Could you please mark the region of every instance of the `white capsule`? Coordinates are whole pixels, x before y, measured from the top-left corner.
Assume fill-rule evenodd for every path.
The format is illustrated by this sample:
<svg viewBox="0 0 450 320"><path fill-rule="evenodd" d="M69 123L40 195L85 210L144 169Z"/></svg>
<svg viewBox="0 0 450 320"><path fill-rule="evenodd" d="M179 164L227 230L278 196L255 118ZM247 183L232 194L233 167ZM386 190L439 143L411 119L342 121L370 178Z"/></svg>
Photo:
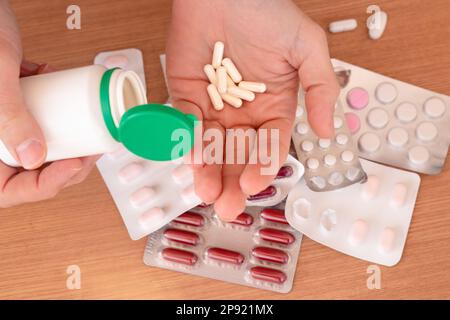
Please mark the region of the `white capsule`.
<svg viewBox="0 0 450 320"><path fill-rule="evenodd" d="M233 81L234 83L238 83L242 81L242 77L232 60L228 58L226 58L222 60L222 65L226 68L227 72Z"/></svg>
<svg viewBox="0 0 450 320"><path fill-rule="evenodd" d="M258 93L264 93L266 90L266 86L264 83L247 81L241 81L238 86L243 89Z"/></svg>
<svg viewBox="0 0 450 320"><path fill-rule="evenodd" d="M222 66L221 66L217 68L216 73L216 84L218 92L222 94L227 92L227 74L226 69Z"/></svg>
<svg viewBox="0 0 450 320"><path fill-rule="evenodd" d="M253 92L246 90L243 89L237 86L233 86L235 87L230 87L227 89L227 93L234 96L250 102L254 100L255 99L255 95Z"/></svg>
<svg viewBox="0 0 450 320"><path fill-rule="evenodd" d="M207 86L207 91L213 106L216 110L222 110L224 107L224 105L221 97L215 85L211 84Z"/></svg>
<svg viewBox="0 0 450 320"><path fill-rule="evenodd" d="M230 105L236 108L240 108L241 107L243 103L241 99L232 95L231 95L227 93L222 93L221 96L223 100L224 101Z"/></svg>
<svg viewBox="0 0 450 320"><path fill-rule="evenodd" d="M224 51L224 43L219 41L215 43L213 52L212 65L214 68L218 68L221 65L223 57Z"/></svg>
<svg viewBox="0 0 450 320"><path fill-rule="evenodd" d="M215 70L213 66L209 64L205 65L203 70L208 79L210 83L216 85L216 74Z"/></svg>
<svg viewBox="0 0 450 320"><path fill-rule="evenodd" d="M353 30L357 28L357 21L354 19L344 19L346 20L341 20L333 22L329 24L329 31L332 33L338 33Z"/></svg>
<svg viewBox="0 0 450 320"><path fill-rule="evenodd" d="M369 37L374 40L380 39L385 30L387 24L387 20L388 18L386 12L379 10L372 15L368 17L367 22L367 27L369 31Z"/></svg>

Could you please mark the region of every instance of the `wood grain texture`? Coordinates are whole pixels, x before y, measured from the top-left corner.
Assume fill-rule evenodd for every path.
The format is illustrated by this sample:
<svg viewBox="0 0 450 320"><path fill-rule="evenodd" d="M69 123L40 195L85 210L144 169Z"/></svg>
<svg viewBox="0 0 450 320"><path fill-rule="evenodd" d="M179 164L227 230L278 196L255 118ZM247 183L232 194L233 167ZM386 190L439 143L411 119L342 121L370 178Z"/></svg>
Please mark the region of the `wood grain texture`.
<svg viewBox="0 0 450 320"><path fill-rule="evenodd" d="M368 290L366 286L368 263L339 253L305 238L302 247L293 291L286 295L264 291L145 266L142 261L145 240L135 241L130 240L122 221L100 176L96 169L83 184L69 188L52 200L0 210L0 298L43 299L47 298L82 299L114 298L153 299L166 298L263 299L334 298L450 298L450 166L439 176L422 176L422 182L403 258L397 266L390 268L382 267L382 290ZM82 11L82 30L66 30L66 7L72 2L62 0L34 1L11 0L22 30L25 57L32 61L47 62L61 69L90 64L97 52L136 46L143 50L150 100L158 102L166 101L167 95L158 57L164 50L167 29L170 18L171 2L166 0L139 0L129 1L107 0L76 0ZM297 1L303 10L325 28L331 20L353 17L358 20L359 26L354 32L328 36L332 56L404 81L446 94L450 94L450 24L449 20L450 0L418 0L376 1L389 15L388 28L380 41L369 40L365 26L366 8L372 1L347 0L331 1ZM66 290L66 268L74 263L81 268L81 290Z"/></svg>

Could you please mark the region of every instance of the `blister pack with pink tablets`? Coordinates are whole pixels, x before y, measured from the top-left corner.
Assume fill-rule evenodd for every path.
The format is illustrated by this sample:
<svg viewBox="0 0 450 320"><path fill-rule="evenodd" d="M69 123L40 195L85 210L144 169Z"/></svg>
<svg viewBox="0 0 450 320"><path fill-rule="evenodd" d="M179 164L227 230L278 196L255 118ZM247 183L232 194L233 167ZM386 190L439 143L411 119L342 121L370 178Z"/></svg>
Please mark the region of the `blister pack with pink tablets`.
<svg viewBox="0 0 450 320"><path fill-rule="evenodd" d="M130 236L134 240L139 239L160 228L182 213L201 203L194 190L193 181L193 176L190 165L184 164L182 159L166 162L160 162L145 160L134 155L122 147L115 152L105 155L97 161L97 166L109 190L126 226Z"/></svg>
<svg viewBox="0 0 450 320"><path fill-rule="evenodd" d="M243 285L285 293L291 291L300 249L302 235L289 226L285 218L284 202L272 207L249 207L232 222L224 222L219 219L211 207L197 207L179 216L168 225L149 236L144 255L144 262L148 265Z"/></svg>
<svg viewBox="0 0 450 320"><path fill-rule="evenodd" d="M340 100L344 108L346 120L359 150L359 155L364 158L378 162L418 172L429 174L437 174L442 171L447 156L450 139L450 97L381 75L336 59L332 59L332 63L341 86Z"/></svg>
<svg viewBox="0 0 450 320"><path fill-rule="evenodd" d="M300 91L295 121L292 134L292 141L298 158L305 167L305 180L307 185L311 190L318 191L327 191L341 188L356 183L365 181L366 175L359 162L358 153L346 124L342 109L339 104L335 107L334 119L335 137L332 139L321 139L314 133L308 123L304 99L304 94Z"/></svg>
<svg viewBox="0 0 450 320"><path fill-rule="evenodd" d="M418 174L389 167L365 160L361 160L362 165L368 176L368 181L364 184L357 184L341 189L328 192L324 198L323 193L311 191L302 180L290 193L286 203L286 218L291 226L313 240L346 254L381 265L392 266L398 263L402 255L408 232L420 183L420 178Z"/></svg>
<svg viewBox="0 0 450 320"><path fill-rule="evenodd" d="M146 83L145 79L145 75L143 57L141 50L134 48L128 48L119 50L102 52L96 55L94 60L94 64L101 65L109 69L116 68L120 68L126 70L130 70L136 72L144 84Z"/></svg>

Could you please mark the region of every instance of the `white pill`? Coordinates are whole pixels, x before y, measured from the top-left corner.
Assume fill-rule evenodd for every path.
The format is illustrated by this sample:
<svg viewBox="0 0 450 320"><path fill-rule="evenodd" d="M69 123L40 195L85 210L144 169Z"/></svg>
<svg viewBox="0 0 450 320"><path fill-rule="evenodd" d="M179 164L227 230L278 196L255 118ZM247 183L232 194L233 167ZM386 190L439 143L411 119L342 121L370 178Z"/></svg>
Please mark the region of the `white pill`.
<svg viewBox="0 0 450 320"><path fill-rule="evenodd" d="M348 150L347 150L341 153L341 159L345 162L349 162L353 161L354 157L354 153L352 151Z"/></svg>
<svg viewBox="0 0 450 320"><path fill-rule="evenodd" d="M147 211L142 214L139 218L139 222L143 227L147 227L151 226L152 223L158 222L162 219L163 219L165 214L164 210L158 207L154 207Z"/></svg>
<svg viewBox="0 0 450 320"><path fill-rule="evenodd" d="M344 176L339 172L333 172L329 175L328 179L328 183L334 186L337 186L343 183L344 179Z"/></svg>
<svg viewBox="0 0 450 320"><path fill-rule="evenodd" d="M350 233L348 239L351 245L358 245L360 244L366 239L368 231L368 226L367 222L361 219L359 219L354 222L351 228Z"/></svg>
<svg viewBox="0 0 450 320"><path fill-rule="evenodd" d="M309 129L308 125L304 123L300 122L299 122L296 127L296 129L297 133L303 135L307 133Z"/></svg>
<svg viewBox="0 0 450 320"><path fill-rule="evenodd" d="M345 145L348 141L348 136L344 134L340 134L336 135L336 142L341 145Z"/></svg>
<svg viewBox="0 0 450 320"><path fill-rule="evenodd" d="M392 102L396 99L397 95L397 90L396 88L393 84L386 82L379 84L376 89L376 96L377 100L384 104L387 104Z"/></svg>
<svg viewBox="0 0 450 320"><path fill-rule="evenodd" d="M380 182L378 177L374 175L369 175L366 182L362 186L362 194L364 198L368 199L372 199L377 195L379 190Z"/></svg>
<svg viewBox="0 0 450 320"><path fill-rule="evenodd" d="M381 252L386 253L387 253L391 252L394 247L395 241L395 230L389 227L385 227L382 233L379 240L379 248Z"/></svg>
<svg viewBox="0 0 450 320"><path fill-rule="evenodd" d="M375 134L370 132L367 132L360 137L358 143L359 147L364 151L371 153L375 152L380 148L381 144L379 137Z"/></svg>
<svg viewBox="0 0 450 320"><path fill-rule="evenodd" d="M216 73L216 83L217 91L222 94L227 92L227 74L226 69L222 66L221 66L217 68Z"/></svg>
<svg viewBox="0 0 450 320"><path fill-rule="evenodd" d="M208 84L207 91L209 96L212 104L215 109L220 111L221 110L224 108L224 105L221 97L215 85L211 84L209 86Z"/></svg>
<svg viewBox="0 0 450 320"><path fill-rule="evenodd" d="M416 132L417 137L421 140L425 142L428 142L433 140L437 137L438 133L438 129L437 128L433 123L429 122L423 122L417 127Z"/></svg>
<svg viewBox="0 0 450 320"><path fill-rule="evenodd" d="M367 22L366 24L369 31L369 37L374 40L380 39L385 30L387 23L388 17L386 13L386 12L379 10L372 15L368 17Z"/></svg>
<svg viewBox="0 0 450 320"><path fill-rule="evenodd" d="M130 182L139 176L143 171L143 166L142 164L133 162L133 163L127 165L120 170L118 174L118 178L124 183L128 183Z"/></svg>
<svg viewBox="0 0 450 320"><path fill-rule="evenodd" d="M421 146L415 146L409 150L408 155L410 161L417 165L422 164L428 161L430 156L429 152L428 151L425 147Z"/></svg>
<svg viewBox="0 0 450 320"><path fill-rule="evenodd" d="M301 147L303 151L308 152L312 151L314 147L313 143L310 141L306 140L302 142Z"/></svg>
<svg viewBox="0 0 450 320"><path fill-rule="evenodd" d="M306 219L309 217L311 210L311 204L307 199L303 198L298 198L300 199L295 200L293 204L294 215L298 218Z"/></svg>
<svg viewBox="0 0 450 320"><path fill-rule="evenodd" d="M407 187L403 184L399 183L394 186L391 196L391 203L395 206L400 207L404 205L407 195Z"/></svg>
<svg viewBox="0 0 450 320"><path fill-rule="evenodd" d="M343 121L341 117L335 116L334 117L334 128L337 129L341 128L343 124Z"/></svg>
<svg viewBox="0 0 450 320"><path fill-rule="evenodd" d="M433 118L439 118L443 116L446 110L446 105L445 103L442 99L435 97L429 99L425 102L424 107L425 113L429 116Z"/></svg>
<svg viewBox="0 0 450 320"><path fill-rule="evenodd" d="M330 166L334 166L336 163L336 158L335 156L331 154L328 154L324 156L324 161L325 165Z"/></svg>
<svg viewBox="0 0 450 320"><path fill-rule="evenodd" d="M410 122L416 119L417 115L417 110L415 105L411 103L407 102L402 102L397 108L395 113L397 118L401 121L404 122Z"/></svg>
<svg viewBox="0 0 450 320"><path fill-rule="evenodd" d="M235 87L228 87L227 92L229 94L239 98L250 102L254 100L255 98L255 94L252 92L241 88L237 86L233 86Z"/></svg>
<svg viewBox="0 0 450 320"><path fill-rule="evenodd" d="M321 139L323 138L319 139L318 143L321 148L325 149L329 148L331 144L331 140L329 139Z"/></svg>
<svg viewBox="0 0 450 320"><path fill-rule="evenodd" d="M353 181L360 177L361 173L361 170L359 168L355 167L350 167L346 172L345 176L351 181Z"/></svg>
<svg viewBox="0 0 450 320"><path fill-rule="evenodd" d="M232 95L231 95L227 93L222 93L221 96L223 100L224 101L232 106L236 108L240 108L241 107L243 103L241 99Z"/></svg>
<svg viewBox="0 0 450 320"><path fill-rule="evenodd" d="M324 178L319 176L315 176L310 178L311 183L315 185L318 189L322 189L325 188L326 184L326 182Z"/></svg>
<svg viewBox="0 0 450 320"><path fill-rule="evenodd" d="M141 206L153 198L155 194L155 190L153 188L149 187L143 187L131 194L130 199L130 203L135 207L139 207Z"/></svg>
<svg viewBox="0 0 450 320"><path fill-rule="evenodd" d="M401 128L394 128L389 131L388 136L388 142L393 146L398 147L402 147L407 144L409 138L408 137L408 133L405 129Z"/></svg>
<svg viewBox="0 0 450 320"><path fill-rule="evenodd" d="M306 163L308 168L312 170L314 170L318 168L320 163L318 159L314 158L309 158Z"/></svg>
<svg viewBox="0 0 450 320"><path fill-rule="evenodd" d="M346 20L342 20L331 22L329 25L329 31L332 33L338 33L347 31L351 31L357 28L357 21L354 19L344 19Z"/></svg>
<svg viewBox="0 0 450 320"><path fill-rule="evenodd" d="M304 109L300 106L298 106L296 110L296 117L302 117L304 113Z"/></svg>
<svg viewBox="0 0 450 320"><path fill-rule="evenodd" d="M226 69L228 74L235 83L238 83L242 81L242 77L232 60L228 58L226 58L222 60L222 64Z"/></svg>
<svg viewBox="0 0 450 320"><path fill-rule="evenodd" d="M222 62L224 51L224 43L219 41L217 42L216 42L214 46L212 62L212 66L217 69L221 64Z"/></svg>
<svg viewBox="0 0 450 320"><path fill-rule="evenodd" d="M203 70L208 79L210 83L216 85L216 72L213 66L209 64L208 64L206 65L205 65Z"/></svg>
<svg viewBox="0 0 450 320"><path fill-rule="evenodd" d="M389 120L389 116L387 112L384 109L380 108L375 108L370 111L368 115L368 123L374 128L379 129L384 128L387 124Z"/></svg>
<svg viewBox="0 0 450 320"><path fill-rule="evenodd" d="M246 90L247 90L258 93L264 93L266 90L266 86L264 83L247 81L241 81L238 86Z"/></svg>
<svg viewBox="0 0 450 320"><path fill-rule="evenodd" d="M331 209L325 209L322 213L320 219L320 224L323 229L324 230L328 232L332 230L337 224L337 215L335 210Z"/></svg>
<svg viewBox="0 0 450 320"><path fill-rule="evenodd" d="M175 182L179 184L183 182L185 179L191 176L192 176L192 169L190 165L185 164L179 166L172 171L172 176Z"/></svg>

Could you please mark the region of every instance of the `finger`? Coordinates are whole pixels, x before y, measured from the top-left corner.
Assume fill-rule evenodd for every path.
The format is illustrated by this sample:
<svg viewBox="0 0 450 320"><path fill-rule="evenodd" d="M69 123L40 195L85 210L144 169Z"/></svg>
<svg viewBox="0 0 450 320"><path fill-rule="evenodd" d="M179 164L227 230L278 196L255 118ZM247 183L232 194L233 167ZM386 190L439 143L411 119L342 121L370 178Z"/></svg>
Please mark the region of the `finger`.
<svg viewBox="0 0 450 320"><path fill-rule="evenodd" d="M308 121L315 132L319 137L328 138L334 136L333 118L334 108L340 89L338 84L331 64L325 32L315 24L311 22L303 31L301 37L298 41L302 43L297 50L308 48L303 56L300 54L300 64L298 70L301 85L305 92L305 101L308 114Z"/></svg>
<svg viewBox="0 0 450 320"><path fill-rule="evenodd" d="M0 173L2 191L0 194L0 206L7 207L23 203L38 201L48 199L54 197L67 183L75 175L82 169L82 161L79 159L71 159L67 160L55 161L41 170L23 171L11 176L7 179Z"/></svg>
<svg viewBox="0 0 450 320"><path fill-rule="evenodd" d="M256 194L263 190L271 184L279 169L286 159L290 147L291 131L293 121L290 119L281 118L269 121L265 123L259 128L257 136L257 143L254 144L251 157L249 162L246 166L240 178L240 186L244 193L250 195Z"/></svg>
<svg viewBox="0 0 450 320"><path fill-rule="evenodd" d="M33 169L38 167L44 162L46 155L46 146L44 137L37 123L26 108L21 92L19 78L20 69L18 64L14 62L14 59L0 59L0 89L0 139L4 144L14 158L26 169ZM0 56L4 53L0 51Z"/></svg>
<svg viewBox="0 0 450 320"><path fill-rule="evenodd" d="M96 156L92 156L79 158L81 160L82 164L82 168L76 175L72 177L64 187L68 187L83 182L91 172L95 165L97 161L101 156L102 155L94 155Z"/></svg>

